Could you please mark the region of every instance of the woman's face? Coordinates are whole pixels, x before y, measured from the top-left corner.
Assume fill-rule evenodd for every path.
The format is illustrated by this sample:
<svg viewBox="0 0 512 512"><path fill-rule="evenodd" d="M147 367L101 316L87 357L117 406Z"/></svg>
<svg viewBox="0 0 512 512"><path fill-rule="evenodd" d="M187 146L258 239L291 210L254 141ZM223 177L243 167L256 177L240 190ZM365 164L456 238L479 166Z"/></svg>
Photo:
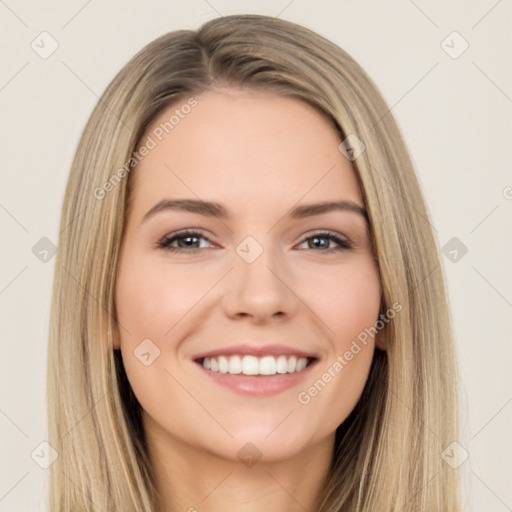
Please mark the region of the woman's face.
<svg viewBox="0 0 512 512"><path fill-rule="evenodd" d="M165 110L148 129L141 142L146 148L134 175L133 201L122 245L116 284L116 304L120 330L114 346L121 349L127 376L142 408L146 433L171 447L178 444L234 460L259 452L266 461L284 459L322 442L333 442L335 430L354 408L367 379L376 341L369 336L363 344L360 336L379 319L380 284L364 216L351 209L303 209L307 205L342 201L363 207L362 197L350 162L338 148L340 141L332 125L314 109L299 100L268 94L227 89L193 96L197 103L184 101ZM308 366L301 370L302 358L307 356Z"/></svg>

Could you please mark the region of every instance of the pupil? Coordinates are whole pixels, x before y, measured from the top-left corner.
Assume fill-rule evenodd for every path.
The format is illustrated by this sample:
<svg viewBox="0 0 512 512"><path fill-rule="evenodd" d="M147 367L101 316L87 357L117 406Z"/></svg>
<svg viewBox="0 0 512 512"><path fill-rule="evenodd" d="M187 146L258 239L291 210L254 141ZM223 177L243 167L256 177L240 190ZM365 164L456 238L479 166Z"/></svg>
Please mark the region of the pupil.
<svg viewBox="0 0 512 512"><path fill-rule="evenodd" d="M328 240L322 237L314 237L313 239L315 248L316 247L321 246L326 246L326 242L328 245ZM317 243L319 240L324 242L318 244Z"/></svg>
<svg viewBox="0 0 512 512"><path fill-rule="evenodd" d="M187 242L191 242L190 241L195 239L197 237L191 236L187 237L185 237L181 239L186 244L184 245L189 246L189 243Z"/></svg>

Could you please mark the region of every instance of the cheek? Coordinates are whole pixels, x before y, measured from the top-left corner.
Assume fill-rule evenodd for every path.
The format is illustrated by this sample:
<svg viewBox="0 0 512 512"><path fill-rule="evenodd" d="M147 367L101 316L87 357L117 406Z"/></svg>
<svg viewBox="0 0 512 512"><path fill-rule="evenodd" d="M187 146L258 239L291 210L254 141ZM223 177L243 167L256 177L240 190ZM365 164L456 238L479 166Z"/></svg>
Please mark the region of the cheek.
<svg viewBox="0 0 512 512"><path fill-rule="evenodd" d="M377 268L369 261L360 264L336 269L335 275L324 275L315 280L315 287L308 292L309 306L320 317L325 328L325 338L330 340L328 357L321 364L315 376L301 391L298 397L299 403L313 416L324 419L317 427L321 433L330 432L345 420L355 406L366 384L374 351L374 340L370 328L374 327L379 315L380 303L380 285ZM325 411L331 411L326 416Z"/></svg>
<svg viewBox="0 0 512 512"><path fill-rule="evenodd" d="M116 287L116 307L120 324L126 327L127 331L136 337L163 339L171 339L166 334L198 303L208 286L178 265L171 269L168 264L156 262L150 265L146 264L138 264L135 258L121 264L119 268L118 283Z"/></svg>
<svg viewBox="0 0 512 512"><path fill-rule="evenodd" d="M336 351L345 350L355 338L369 327L374 325L378 318L380 306L380 285L377 268L369 261L364 261L357 265L349 265L336 269L332 272L317 273L314 280L305 279L301 286L303 290L302 295L312 310L318 315L325 327L326 338L330 339Z"/></svg>
<svg viewBox="0 0 512 512"><path fill-rule="evenodd" d="M125 370L132 389L143 409L156 418L160 418L163 424L176 424L177 430L187 431L187 421L201 413L189 395L172 377L173 372L172 363L177 342L173 344L173 340L180 340L180 328L188 323L186 315L206 292L203 285L178 266L172 269L167 265L161 264L157 261L143 264L142 258L131 256L120 261L116 286L116 309L120 327L120 346ZM183 413L178 418L171 419L161 405L167 402L172 402L174 407Z"/></svg>

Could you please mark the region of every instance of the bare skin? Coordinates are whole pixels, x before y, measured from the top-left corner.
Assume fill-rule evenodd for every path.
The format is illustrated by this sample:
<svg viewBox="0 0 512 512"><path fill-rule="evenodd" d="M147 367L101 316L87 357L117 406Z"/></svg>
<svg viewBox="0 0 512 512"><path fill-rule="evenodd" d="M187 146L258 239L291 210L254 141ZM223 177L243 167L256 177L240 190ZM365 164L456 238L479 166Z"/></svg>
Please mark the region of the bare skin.
<svg viewBox="0 0 512 512"><path fill-rule="evenodd" d="M144 158L134 171L135 183L133 201L122 246L116 285L116 306L120 324L126 327L115 336L115 348L120 348L130 383L143 409L143 420L161 499L161 511L215 512L277 510L288 512L317 510L333 455L335 430L354 408L365 385L377 339L370 339L338 372L332 366L363 330L374 325L378 318L381 292L377 268L371 253L366 219L357 212L334 210L297 220L287 215L297 205L346 200L363 208L363 201L352 165L338 149L340 141L331 123L304 102L271 94L224 89L195 95L198 104ZM249 396L218 384L194 359L199 353L248 341L258 345L278 344L315 354L317 361L303 381L274 395ZM165 208L143 220L146 213L162 199L188 199L219 202L233 215L227 219ZM147 367L133 352L146 338L161 352ZM187 227L201 234L172 241L175 252L158 246L159 241ZM249 264L236 249L242 247L253 251L259 246L263 252ZM330 370L331 378L317 394L307 392L311 386ZM160 115L147 130L147 136L177 108L175 104ZM353 245L348 249L318 233L327 230ZM257 245L244 245L251 236ZM242 456L252 455L251 466Z"/></svg>

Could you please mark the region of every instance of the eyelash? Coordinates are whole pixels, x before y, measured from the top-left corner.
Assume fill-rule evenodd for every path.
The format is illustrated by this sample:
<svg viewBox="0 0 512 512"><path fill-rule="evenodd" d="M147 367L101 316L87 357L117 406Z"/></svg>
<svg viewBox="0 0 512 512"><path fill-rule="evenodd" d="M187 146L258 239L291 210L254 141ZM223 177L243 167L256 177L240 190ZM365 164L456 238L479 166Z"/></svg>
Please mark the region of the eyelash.
<svg viewBox="0 0 512 512"><path fill-rule="evenodd" d="M212 242L200 232L191 230L187 230L166 236L158 242L157 247L172 252L179 252L189 254L196 254L204 248L189 248L171 247L170 244L177 240L192 237L201 238ZM325 252L329 253L334 252L339 252L351 249L353 245L348 240L340 238L333 232L325 231L321 231L312 234L304 239L301 244L312 238L324 238L336 243L341 247L315 252Z"/></svg>

